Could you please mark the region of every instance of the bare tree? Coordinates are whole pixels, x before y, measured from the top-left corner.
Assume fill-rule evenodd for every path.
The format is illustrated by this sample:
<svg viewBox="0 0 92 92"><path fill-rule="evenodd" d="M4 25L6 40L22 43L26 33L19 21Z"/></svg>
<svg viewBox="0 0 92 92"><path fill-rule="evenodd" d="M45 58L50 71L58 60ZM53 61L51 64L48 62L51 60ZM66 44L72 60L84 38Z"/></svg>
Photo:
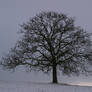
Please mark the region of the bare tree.
<svg viewBox="0 0 92 92"><path fill-rule="evenodd" d="M12 48L8 54L2 58L2 62L1 63L5 68L9 69L13 69L20 65L27 66L26 68L29 68L30 70L34 70L46 72L52 72L52 77L53 75L52 82L54 83L58 83L57 78L57 70L61 71L64 74L68 75L75 74L77 75L81 73L88 73L89 71L89 66L92 62L92 46L90 38L90 34L85 31L80 27L76 27L74 23L74 19L72 17L68 17L64 14L55 12L42 12L37 15L29 20L28 22L21 25L21 31L22 37L16 44L14 48Z"/></svg>

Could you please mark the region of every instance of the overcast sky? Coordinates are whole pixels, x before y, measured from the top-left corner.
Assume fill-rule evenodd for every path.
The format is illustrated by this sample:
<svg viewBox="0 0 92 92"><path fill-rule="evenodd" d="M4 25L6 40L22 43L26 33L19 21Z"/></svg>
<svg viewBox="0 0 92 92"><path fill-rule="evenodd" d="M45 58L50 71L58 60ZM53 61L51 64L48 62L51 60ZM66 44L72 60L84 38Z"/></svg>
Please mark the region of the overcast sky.
<svg viewBox="0 0 92 92"><path fill-rule="evenodd" d="M68 16L75 17L76 25L78 25L82 27L89 32L91 32L92 30L92 0L0 0L0 57L5 53L7 53L11 47L13 47L17 40L18 40L19 36L17 32L20 30L19 24L23 24L21 23L28 21L29 18L34 16L38 13L42 11L54 11L64 13L68 15ZM23 72L18 72L12 73L0 70L0 80L20 80L20 79L22 80L26 78L31 80L36 79L37 81L37 76L41 79L41 78L43 79L45 78L40 77L41 75L36 75L32 73L26 73L26 74ZM68 79L66 79L75 82L73 81L76 79L76 82L83 81L90 82L88 81L92 82L92 78L90 77L85 77L83 76L79 78L73 78ZM63 78L65 82L66 78L63 77ZM22 79L21 78L21 76L25 76ZM31 77L32 79L29 78Z"/></svg>

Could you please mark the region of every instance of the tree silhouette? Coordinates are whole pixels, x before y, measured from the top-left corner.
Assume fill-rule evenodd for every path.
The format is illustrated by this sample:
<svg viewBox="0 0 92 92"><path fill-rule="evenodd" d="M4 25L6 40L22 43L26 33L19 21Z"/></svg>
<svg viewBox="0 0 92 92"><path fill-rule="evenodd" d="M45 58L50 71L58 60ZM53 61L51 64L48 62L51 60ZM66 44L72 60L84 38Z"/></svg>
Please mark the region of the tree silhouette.
<svg viewBox="0 0 92 92"><path fill-rule="evenodd" d="M74 23L74 19L73 18L61 13L54 12L50 11L52 12L42 12L37 15L29 20L29 21L21 25L21 29L20 33L22 34L22 38L16 43L15 47L11 49L9 53L2 58L2 60L1 64L7 69L13 69L20 65L27 66L25 67L31 69L29 70L33 70L42 71L48 73L48 72L52 72L52 82L54 83L58 83L57 76L57 70L61 71L64 74L68 75L75 74L77 75L81 73L88 73L89 71L89 66L92 62L92 46L90 38L90 34L85 31L80 27L76 27Z"/></svg>

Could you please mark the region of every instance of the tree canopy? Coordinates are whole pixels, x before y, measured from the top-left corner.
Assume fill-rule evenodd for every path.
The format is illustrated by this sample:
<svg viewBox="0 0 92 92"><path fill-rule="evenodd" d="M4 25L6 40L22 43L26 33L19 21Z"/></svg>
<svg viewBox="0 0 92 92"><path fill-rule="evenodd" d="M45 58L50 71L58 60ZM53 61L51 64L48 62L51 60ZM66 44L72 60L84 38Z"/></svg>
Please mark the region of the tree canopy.
<svg viewBox="0 0 92 92"><path fill-rule="evenodd" d="M46 72L52 72L53 78L52 82L55 83L57 83L57 70L61 71L64 74L68 75L75 74L77 75L81 73L88 73L89 71L89 67L92 63L92 45L90 37L90 34L88 33L83 29L79 26L75 26L74 22L75 22L73 18L66 15L62 13L52 12L42 12L33 17L27 22L22 24L21 26L21 30L20 32L22 35L21 39L18 40L14 48L11 49L9 53L2 58L1 63L5 68L9 69L13 69L20 65L27 66L25 67L31 69L29 70L34 70Z"/></svg>

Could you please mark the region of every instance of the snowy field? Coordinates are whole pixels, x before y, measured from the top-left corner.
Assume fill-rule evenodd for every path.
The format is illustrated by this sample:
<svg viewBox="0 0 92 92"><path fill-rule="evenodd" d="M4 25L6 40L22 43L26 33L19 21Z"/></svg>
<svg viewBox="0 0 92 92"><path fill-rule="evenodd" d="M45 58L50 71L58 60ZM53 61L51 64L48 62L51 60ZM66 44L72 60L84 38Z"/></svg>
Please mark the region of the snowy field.
<svg viewBox="0 0 92 92"><path fill-rule="evenodd" d="M84 86L85 87L81 86L73 86L65 85L57 84L59 85L54 84L42 83L38 83L24 82L6 82L0 81L0 92L92 92L92 87L88 86L90 87Z"/></svg>

